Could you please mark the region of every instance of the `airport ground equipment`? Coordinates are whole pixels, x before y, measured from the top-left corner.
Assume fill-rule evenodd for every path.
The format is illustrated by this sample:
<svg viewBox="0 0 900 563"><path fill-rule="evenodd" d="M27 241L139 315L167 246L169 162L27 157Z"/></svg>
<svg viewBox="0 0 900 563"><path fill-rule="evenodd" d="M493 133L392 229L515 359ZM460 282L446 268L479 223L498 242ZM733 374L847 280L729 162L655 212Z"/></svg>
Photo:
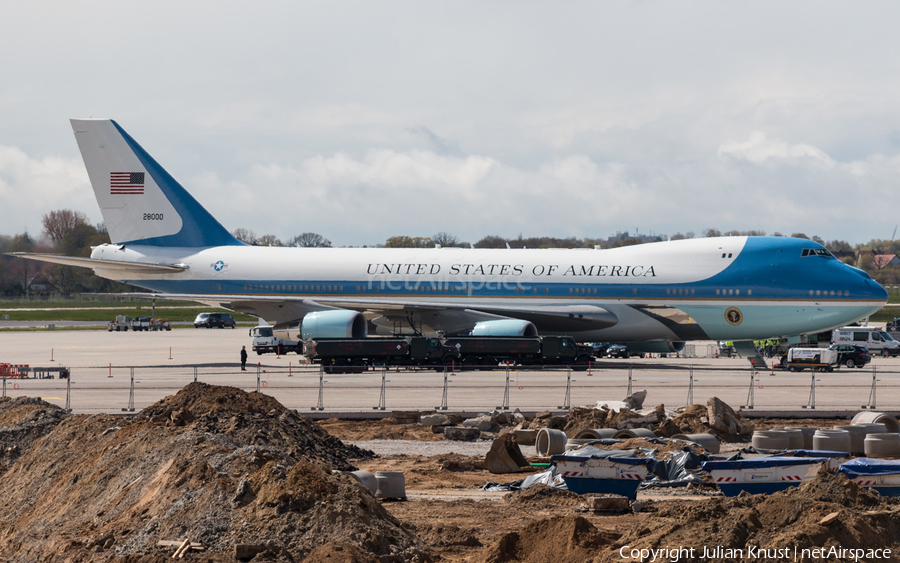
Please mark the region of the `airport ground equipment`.
<svg viewBox="0 0 900 563"><path fill-rule="evenodd" d="M32 377L38 379L52 379L57 376L60 379L65 379L69 378L70 372L69 368L62 366L55 366L53 367L32 367L26 368L25 372L28 377Z"/></svg>
<svg viewBox="0 0 900 563"><path fill-rule="evenodd" d="M108 323L107 330L111 332L114 331L128 331L131 325L131 317L126 315L117 315L115 320Z"/></svg>
<svg viewBox="0 0 900 563"><path fill-rule="evenodd" d="M789 371L802 371L805 369L810 369L814 371L824 371L831 372L838 364L838 352L834 350L819 348L808 348L796 347L789 350L784 363L785 368Z"/></svg>
<svg viewBox="0 0 900 563"><path fill-rule="evenodd" d="M266 323L261 319L258 326L250 329L249 334L252 339L252 350L260 355L267 353L275 353L281 355L291 352L299 354L303 354L303 347L302 342L281 338L274 335L274 327Z"/></svg>
<svg viewBox="0 0 900 563"><path fill-rule="evenodd" d="M484 368L491 368L500 365L572 365L573 369L587 370L592 361L593 350L591 346L577 344L573 338L565 336L499 337L447 337L444 345L457 349L463 366L478 366Z"/></svg>
<svg viewBox="0 0 900 563"><path fill-rule="evenodd" d="M28 377L28 373L30 368L28 364L18 364L0 363L0 377L5 378L23 378Z"/></svg>
<svg viewBox="0 0 900 563"><path fill-rule="evenodd" d="M164 331L172 330L168 319L142 316L143 317L135 317L131 323L131 329L136 332L141 331Z"/></svg>
<svg viewBox="0 0 900 563"><path fill-rule="evenodd" d="M414 336L406 337L336 338L326 338L310 339L305 342L305 355L313 362L322 364L326 373L356 373L365 371L374 366L407 366L434 367L452 364L459 361L459 356L455 349L447 346L438 338Z"/></svg>

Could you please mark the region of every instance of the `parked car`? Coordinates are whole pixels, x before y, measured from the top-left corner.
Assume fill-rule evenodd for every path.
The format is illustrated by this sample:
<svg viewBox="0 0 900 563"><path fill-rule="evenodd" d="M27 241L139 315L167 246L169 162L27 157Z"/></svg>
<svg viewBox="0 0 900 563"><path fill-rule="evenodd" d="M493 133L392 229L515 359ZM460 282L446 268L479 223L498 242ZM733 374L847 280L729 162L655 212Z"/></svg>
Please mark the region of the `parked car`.
<svg viewBox="0 0 900 563"><path fill-rule="evenodd" d="M236 324L235 320L231 314L227 313L201 313L195 318L194 325L196 329L201 327L210 328L215 327L224 328L227 326L233 329Z"/></svg>
<svg viewBox="0 0 900 563"><path fill-rule="evenodd" d="M613 344L608 347L606 353L607 357L614 358L630 358L631 354L630 350L628 350L627 346L620 344Z"/></svg>
<svg viewBox="0 0 900 563"><path fill-rule="evenodd" d="M829 349L834 350L838 352L838 364L851 368L855 367L862 368L871 361L871 356L867 348L862 346L845 344L832 344Z"/></svg>
<svg viewBox="0 0 900 563"><path fill-rule="evenodd" d="M606 352L610 345L610 343L604 342L590 342L585 344L591 347L593 356L598 357L604 357L606 354Z"/></svg>

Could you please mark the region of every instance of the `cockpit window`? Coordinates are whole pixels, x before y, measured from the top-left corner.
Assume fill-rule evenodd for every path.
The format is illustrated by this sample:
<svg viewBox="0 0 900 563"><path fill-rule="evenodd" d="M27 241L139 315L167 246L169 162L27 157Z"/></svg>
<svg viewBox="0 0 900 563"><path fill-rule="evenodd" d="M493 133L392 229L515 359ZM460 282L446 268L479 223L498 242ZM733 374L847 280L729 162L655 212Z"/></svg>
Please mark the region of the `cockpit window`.
<svg viewBox="0 0 900 563"><path fill-rule="evenodd" d="M808 249L803 249L801 256L805 257L808 256L813 256L834 257L827 249L821 248L810 248Z"/></svg>

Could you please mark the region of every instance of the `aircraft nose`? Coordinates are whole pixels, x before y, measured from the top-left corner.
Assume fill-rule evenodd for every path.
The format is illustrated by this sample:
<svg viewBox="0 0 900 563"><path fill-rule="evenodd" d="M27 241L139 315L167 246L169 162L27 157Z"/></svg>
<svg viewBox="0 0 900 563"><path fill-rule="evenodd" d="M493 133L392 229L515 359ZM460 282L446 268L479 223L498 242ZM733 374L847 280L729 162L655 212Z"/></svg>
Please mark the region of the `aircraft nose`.
<svg viewBox="0 0 900 563"><path fill-rule="evenodd" d="M874 299L882 300L886 302L888 299L888 293L885 288L873 280L869 279L871 280L867 280L867 284L870 286L870 290Z"/></svg>
<svg viewBox="0 0 900 563"><path fill-rule="evenodd" d="M887 302L888 298L888 292L866 272L855 267L843 264L843 267L854 287L854 292L858 298L862 298Z"/></svg>

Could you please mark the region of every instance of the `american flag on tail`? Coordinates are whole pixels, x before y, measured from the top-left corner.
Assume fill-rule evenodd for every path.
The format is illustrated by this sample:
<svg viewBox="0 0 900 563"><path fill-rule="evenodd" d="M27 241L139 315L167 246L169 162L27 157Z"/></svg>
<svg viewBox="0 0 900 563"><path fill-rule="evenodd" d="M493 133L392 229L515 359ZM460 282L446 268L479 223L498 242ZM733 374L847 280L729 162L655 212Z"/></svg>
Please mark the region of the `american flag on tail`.
<svg viewBox="0 0 900 563"><path fill-rule="evenodd" d="M144 191L144 186L145 172L110 172L110 195L143 195Z"/></svg>

